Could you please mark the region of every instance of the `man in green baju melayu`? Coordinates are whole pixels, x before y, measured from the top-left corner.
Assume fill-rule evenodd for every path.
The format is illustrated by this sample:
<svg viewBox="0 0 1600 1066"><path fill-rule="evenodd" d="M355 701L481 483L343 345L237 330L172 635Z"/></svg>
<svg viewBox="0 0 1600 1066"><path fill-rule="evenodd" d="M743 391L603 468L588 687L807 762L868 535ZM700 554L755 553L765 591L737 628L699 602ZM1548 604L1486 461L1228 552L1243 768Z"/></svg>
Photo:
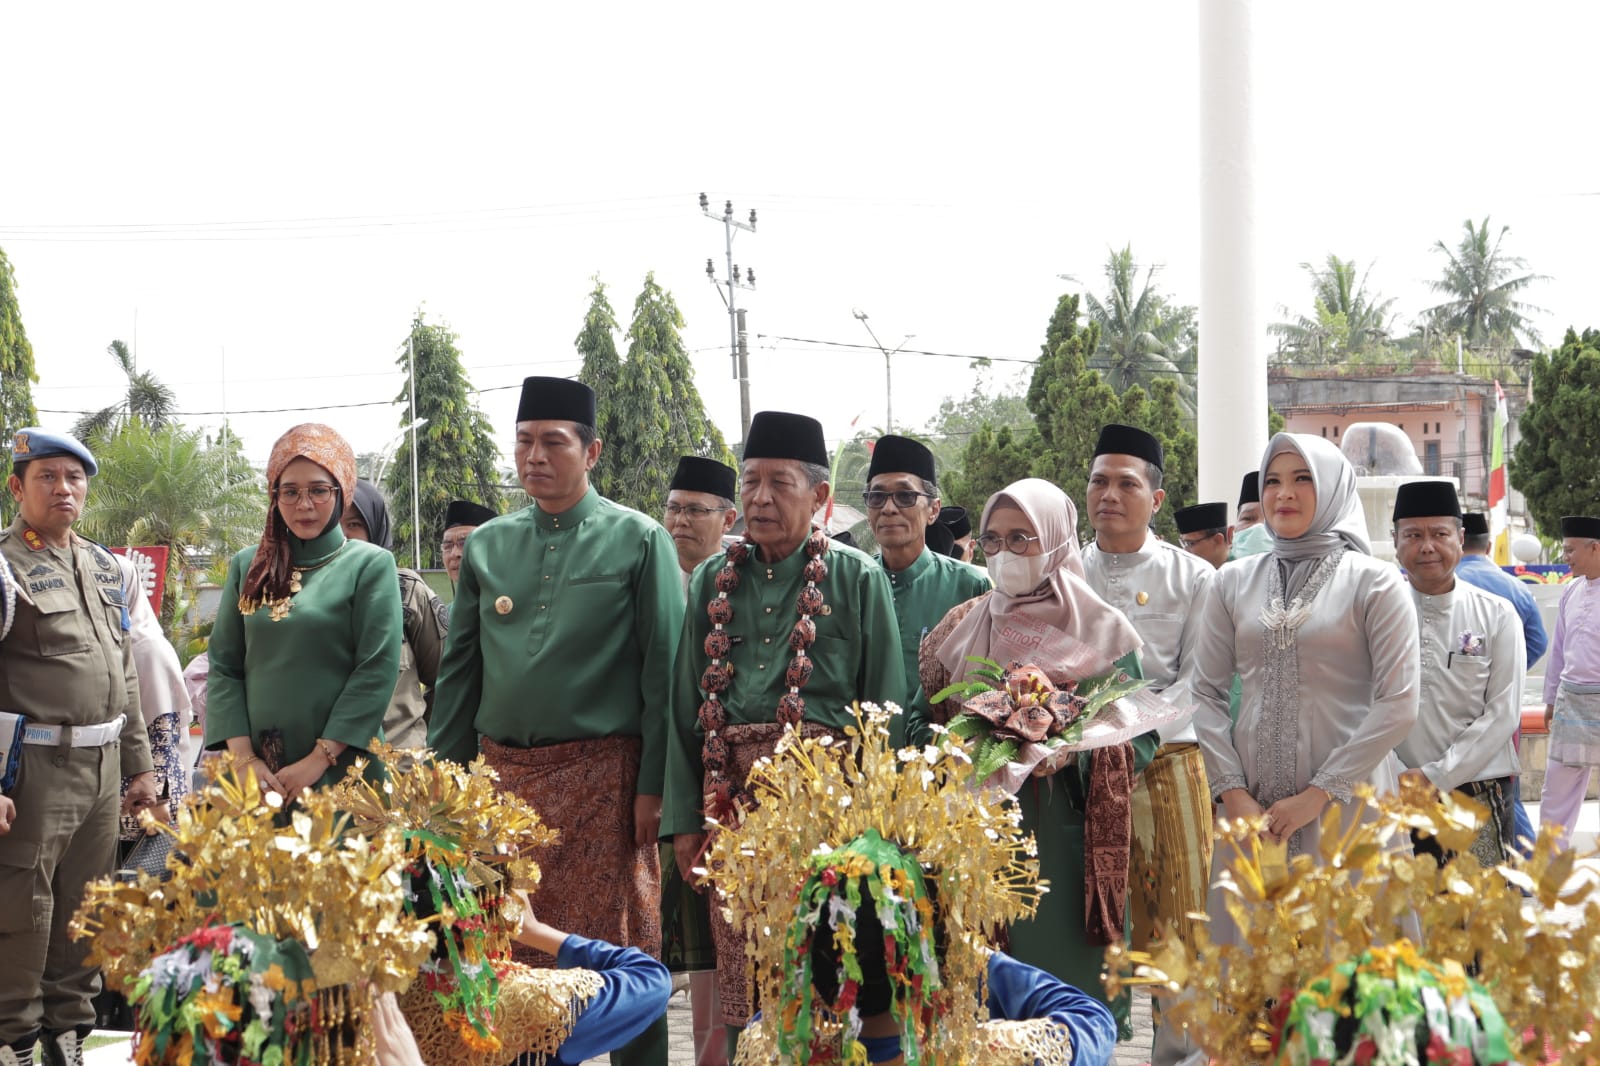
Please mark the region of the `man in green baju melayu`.
<svg viewBox="0 0 1600 1066"><path fill-rule="evenodd" d="M747 539L698 567L691 581L672 694L662 836L672 838L680 871L688 878L704 844L707 821L733 818L736 803L751 801L743 788L752 762L772 751L790 723L808 735L830 731L842 737L854 700L884 702L904 699L905 683L891 588L886 575L866 554L828 539L811 521L829 497L828 456L820 423L804 415L766 411L753 418L741 466L740 502L746 519ZM736 1033L752 1014L742 940L715 906L712 915L724 1022Z"/></svg>
<svg viewBox="0 0 1600 1066"><path fill-rule="evenodd" d="M676 553L667 532L651 518L599 496L588 480L603 447L595 432L595 395L586 385L565 378L527 377L517 414L516 469L533 505L480 526L466 543L438 684L429 744L444 757L466 762L482 752L500 774L501 786L529 801L562 836L558 844L541 851L540 917L561 929L660 955L660 889L657 847L665 758L666 708L683 608ZM664 1065L668 1059L666 1016L611 1058L614 1063ZM534 953L526 962L551 967L554 958Z"/></svg>
<svg viewBox="0 0 1600 1066"><path fill-rule="evenodd" d="M919 687L918 654L922 639L954 606L980 595L991 587L986 574L928 546L929 528L938 521L941 509L933 454L923 443L901 436L884 435L873 446L864 500L869 524L880 551L876 558L890 579L899 633L906 690L899 706L909 710ZM897 747L905 743L904 714L891 721L891 740Z"/></svg>

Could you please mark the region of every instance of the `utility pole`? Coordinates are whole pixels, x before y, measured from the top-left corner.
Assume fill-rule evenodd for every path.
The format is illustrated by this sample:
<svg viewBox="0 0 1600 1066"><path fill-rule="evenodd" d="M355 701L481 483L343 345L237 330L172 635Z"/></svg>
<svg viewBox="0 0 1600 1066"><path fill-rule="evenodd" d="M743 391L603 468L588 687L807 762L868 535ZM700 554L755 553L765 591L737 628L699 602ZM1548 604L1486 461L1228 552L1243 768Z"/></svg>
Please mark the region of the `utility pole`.
<svg viewBox="0 0 1600 1066"><path fill-rule="evenodd" d="M885 433L893 433L894 428L892 414L892 356L902 350L909 341L914 338L916 334L906 334L894 350L886 349L869 324L867 314L859 309L853 309L852 314L866 329L874 343L884 355L886 375L886 410Z"/></svg>
<svg viewBox="0 0 1600 1066"><path fill-rule="evenodd" d="M748 361L744 311L736 306L736 293L738 289L754 290L755 278L753 270L747 267L742 278L732 256L733 240L738 229L755 233L757 217L755 209L750 210L747 223L734 219L731 200L725 202L724 210L719 216L710 212L708 196L702 192L699 196L699 204L705 217L723 222L725 233L726 267L726 282L719 282L716 276L713 258L706 260L706 275L722 296L729 313L730 333L730 356L734 378L739 382L740 389L742 440L747 439L751 420Z"/></svg>

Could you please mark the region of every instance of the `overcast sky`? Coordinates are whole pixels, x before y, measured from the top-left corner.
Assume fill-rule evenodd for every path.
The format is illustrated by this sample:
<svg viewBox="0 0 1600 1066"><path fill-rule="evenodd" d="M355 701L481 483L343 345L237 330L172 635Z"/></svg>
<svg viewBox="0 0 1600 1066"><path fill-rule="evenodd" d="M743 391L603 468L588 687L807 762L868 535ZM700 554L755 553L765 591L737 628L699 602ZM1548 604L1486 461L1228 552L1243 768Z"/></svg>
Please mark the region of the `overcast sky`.
<svg viewBox="0 0 1600 1066"><path fill-rule="evenodd" d="M730 441L738 439L738 389L729 372L727 313L703 274L708 255L723 274L723 228L699 214L697 193L759 212L759 232L737 237L736 261L757 271L758 291L743 294L752 334L869 343L857 307L887 345L1014 359L1033 359L1066 273L1100 285L1107 248L1129 242L1177 300L1198 302L1197 6L1193 3L1052 3L1022 5L314 4L9 5L2 18L0 227L41 378L34 395L47 425L116 401L122 380L104 350L113 337L137 342L138 362L175 387L188 423L216 425L224 408L256 461L285 427L311 418L334 424L362 451L380 450L403 422L395 355L417 306L456 329L483 407L508 448L518 384L526 373L570 374L592 274L605 280L624 328L647 270L675 294L702 395ZM1432 302L1436 239L1454 245L1468 216L1512 226L1505 248L1552 278L1530 294L1547 342L1571 326L1599 325L1600 147L1591 130L1599 4L1354 2L1256 5L1260 304L1265 322L1284 304L1310 311L1302 263L1333 252L1372 267L1369 286L1399 299L1401 328ZM837 437L885 421L882 357L752 338L753 405L811 412ZM964 360L900 354L895 357L895 425L916 428L972 381ZM1005 386L1027 367L998 362L990 383ZM360 404L321 411L244 414L265 409Z"/></svg>

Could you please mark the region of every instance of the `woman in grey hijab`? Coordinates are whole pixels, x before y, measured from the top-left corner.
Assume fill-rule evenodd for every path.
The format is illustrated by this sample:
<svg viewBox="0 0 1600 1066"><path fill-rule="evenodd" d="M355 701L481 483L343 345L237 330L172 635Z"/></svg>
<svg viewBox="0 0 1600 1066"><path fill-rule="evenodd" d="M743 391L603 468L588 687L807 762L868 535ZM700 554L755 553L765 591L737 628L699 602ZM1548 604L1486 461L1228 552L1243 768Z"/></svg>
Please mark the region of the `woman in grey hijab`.
<svg viewBox="0 0 1600 1066"><path fill-rule="evenodd" d="M1420 657L1415 609L1399 569L1372 558L1352 467L1335 446L1320 437L1279 432L1270 442L1261 462L1263 515L1274 536L1272 551L1223 566L1206 595L1194 661L1195 724L1214 798L1227 818L1266 813L1269 838L1289 843L1290 854L1318 854L1320 818L1330 803L1349 808L1357 784L1369 783L1382 793L1396 790L1400 766L1392 750L1409 732L1418 714ZM1243 679L1237 724L1229 722L1229 690L1235 672Z"/></svg>
<svg viewBox="0 0 1600 1066"><path fill-rule="evenodd" d="M448 608L415 570L397 568L403 615L403 636L400 672L383 724L386 741L398 747L415 748L425 747L432 689L436 680L440 656L448 629ZM359 480L341 521L347 539L368 541L392 552L392 532L387 503L379 489L369 481Z"/></svg>

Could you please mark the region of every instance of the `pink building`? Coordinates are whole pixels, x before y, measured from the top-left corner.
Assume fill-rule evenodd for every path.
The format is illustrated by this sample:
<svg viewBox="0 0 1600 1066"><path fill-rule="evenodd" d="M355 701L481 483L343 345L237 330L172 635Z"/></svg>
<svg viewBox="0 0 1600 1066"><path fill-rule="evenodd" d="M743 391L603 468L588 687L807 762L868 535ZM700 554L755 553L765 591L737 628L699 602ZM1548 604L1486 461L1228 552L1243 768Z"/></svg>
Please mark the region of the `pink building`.
<svg viewBox="0 0 1600 1066"><path fill-rule="evenodd" d="M1470 375L1453 373L1386 372L1383 368L1343 373L1292 368L1275 368L1269 371L1269 399L1291 432L1319 435L1341 445L1348 426L1364 421L1393 424L1410 438L1424 474L1456 477L1467 509L1485 507L1492 446L1494 383ZM1507 389L1509 411L1508 452L1516 446L1518 417L1526 399L1522 387ZM1512 490L1509 503L1513 516L1526 513L1521 494Z"/></svg>

